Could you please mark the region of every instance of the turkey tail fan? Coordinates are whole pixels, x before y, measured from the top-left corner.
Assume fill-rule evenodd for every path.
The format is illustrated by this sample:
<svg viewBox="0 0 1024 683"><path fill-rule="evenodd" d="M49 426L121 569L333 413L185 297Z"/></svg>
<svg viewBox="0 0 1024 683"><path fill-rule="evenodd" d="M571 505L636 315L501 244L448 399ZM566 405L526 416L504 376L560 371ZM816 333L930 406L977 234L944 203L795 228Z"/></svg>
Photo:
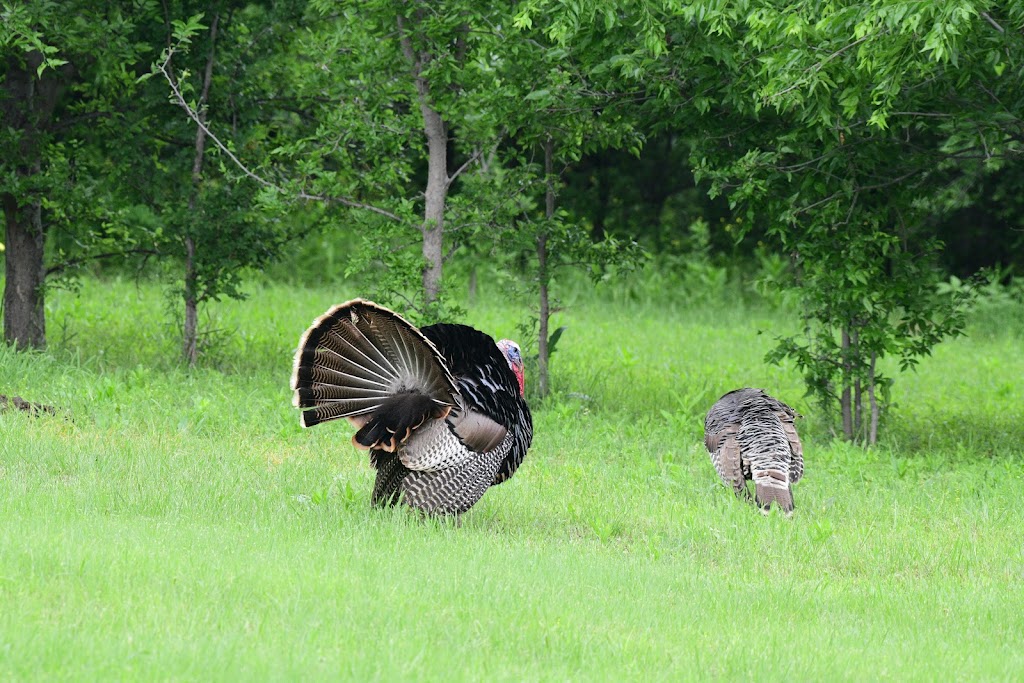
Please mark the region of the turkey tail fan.
<svg viewBox="0 0 1024 683"><path fill-rule="evenodd" d="M456 404L455 380L434 345L417 329L395 313L370 301L356 299L333 307L317 319L302 336L295 357L291 385L294 391L293 404L302 410L301 421L304 428L339 418L347 418L360 429L353 438L357 446L393 452L426 419L445 417Z"/></svg>

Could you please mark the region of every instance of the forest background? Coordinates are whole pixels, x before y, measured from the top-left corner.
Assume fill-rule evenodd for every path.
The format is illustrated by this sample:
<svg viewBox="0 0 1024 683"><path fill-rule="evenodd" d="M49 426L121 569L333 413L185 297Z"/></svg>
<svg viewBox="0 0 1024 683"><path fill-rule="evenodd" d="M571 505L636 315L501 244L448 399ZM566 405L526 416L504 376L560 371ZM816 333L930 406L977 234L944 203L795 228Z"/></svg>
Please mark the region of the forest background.
<svg viewBox="0 0 1024 683"><path fill-rule="evenodd" d="M768 353L769 362L793 361L845 437L873 443L893 380L880 361L888 356L907 370L941 340L963 332L968 301L982 292L1020 301L1012 276L1022 257L1022 3L953 2L515 3L493 7L467 1L426 5L403 2L126 2L97 6L40 1L3 3L2 195L5 220L4 336L19 349L46 346L46 292L90 274L128 273L165 282L182 336L182 358L194 365L213 337L200 312L210 302L244 296L243 280L255 273L299 283L358 277L366 294L420 321L459 318L465 285L471 298L481 273L507 279L509 298L534 300L522 328L536 363L536 395L549 394L549 358L560 338L558 289L577 271L600 281L643 268L667 298L693 299L731 282L790 304L801 325Z"/></svg>

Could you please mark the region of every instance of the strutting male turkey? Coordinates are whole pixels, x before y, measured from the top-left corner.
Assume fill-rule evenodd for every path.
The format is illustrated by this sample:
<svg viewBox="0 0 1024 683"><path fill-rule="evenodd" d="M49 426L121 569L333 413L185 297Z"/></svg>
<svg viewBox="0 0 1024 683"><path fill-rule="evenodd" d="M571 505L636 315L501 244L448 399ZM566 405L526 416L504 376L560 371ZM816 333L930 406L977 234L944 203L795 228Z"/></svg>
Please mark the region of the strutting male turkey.
<svg viewBox="0 0 1024 683"><path fill-rule="evenodd" d="M370 301L358 299L332 307L302 335L296 355L291 383L304 428L344 417L359 429L351 439L357 448L369 449L371 464L378 470L371 500L377 505L392 505L400 501L430 514L460 514L474 505L488 488L511 477L522 462L532 439L532 417L523 396L524 386L523 363L518 345L507 339L496 343L491 336L468 326L456 324L434 324L418 329L393 312Z"/></svg>
<svg viewBox="0 0 1024 683"><path fill-rule="evenodd" d="M705 422L705 444L718 475L725 484L733 488L737 496L749 500L747 481L754 480L756 503L766 512L773 502L787 513L794 509L791 485L799 481L803 474L803 448L793 421L800 416L794 409L759 389L744 388L729 392L720 398L707 414Z"/></svg>

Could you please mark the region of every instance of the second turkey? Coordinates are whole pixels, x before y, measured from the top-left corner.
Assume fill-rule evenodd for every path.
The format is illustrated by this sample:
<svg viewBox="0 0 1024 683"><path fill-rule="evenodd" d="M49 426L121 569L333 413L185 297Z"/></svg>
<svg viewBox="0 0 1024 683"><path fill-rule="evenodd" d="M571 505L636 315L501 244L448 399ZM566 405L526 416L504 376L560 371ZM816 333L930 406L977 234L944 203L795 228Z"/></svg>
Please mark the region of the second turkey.
<svg viewBox="0 0 1024 683"><path fill-rule="evenodd" d="M794 511L792 485L802 478L804 469L803 448L795 426L795 419L801 417L794 409L759 388L741 388L724 394L712 407L705 418L705 445L711 457L712 464L723 483L732 488L738 497L750 500L747 481L754 481L754 501L766 512L773 503L787 513Z"/></svg>

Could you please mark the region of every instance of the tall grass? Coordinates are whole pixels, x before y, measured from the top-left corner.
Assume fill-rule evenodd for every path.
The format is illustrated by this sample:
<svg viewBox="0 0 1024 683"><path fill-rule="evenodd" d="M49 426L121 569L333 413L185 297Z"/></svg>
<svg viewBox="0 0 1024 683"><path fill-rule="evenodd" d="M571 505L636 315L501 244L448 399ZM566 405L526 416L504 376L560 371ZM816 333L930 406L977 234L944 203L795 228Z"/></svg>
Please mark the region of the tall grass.
<svg viewBox="0 0 1024 683"><path fill-rule="evenodd" d="M0 349L0 392L60 406L67 417L0 416L0 679L240 680L245 679L581 680L789 678L795 680L1018 680L1024 672L1024 565L1021 444L1024 364L1018 336L996 330L946 342L912 374L899 377L882 444L870 451L832 440L792 368L764 366L762 356L789 323L753 303L660 304L578 293L566 298L557 322L568 327L553 361L554 394L534 407L535 443L517 477L489 492L457 525L368 506L373 473L343 424L300 430L287 386L293 348L302 330L329 305L359 292L254 284L248 301L218 304L209 323L224 332L205 366L189 371L178 366L176 331L168 325L159 290L126 282L89 280L80 295L50 297L50 351L23 355ZM718 484L701 442L703 413L720 394L741 385L764 386L804 412L807 476L797 487L795 517L760 516ZM513 336L524 311L485 288L467 318L496 336Z"/></svg>

